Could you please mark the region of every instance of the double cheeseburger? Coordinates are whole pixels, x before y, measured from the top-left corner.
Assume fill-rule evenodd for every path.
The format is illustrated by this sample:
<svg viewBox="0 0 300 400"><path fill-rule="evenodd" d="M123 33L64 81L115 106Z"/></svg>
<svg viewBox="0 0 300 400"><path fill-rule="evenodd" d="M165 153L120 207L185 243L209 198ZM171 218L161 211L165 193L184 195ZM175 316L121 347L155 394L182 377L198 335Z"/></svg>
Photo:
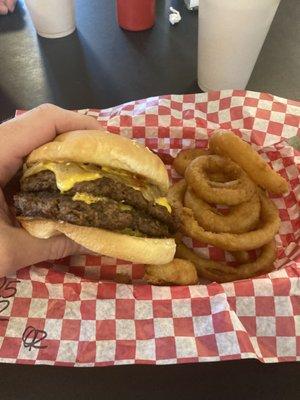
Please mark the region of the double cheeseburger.
<svg viewBox="0 0 300 400"><path fill-rule="evenodd" d="M163 264L172 260L175 252L174 232L176 228L171 208L166 199L169 183L167 171L159 157L143 146L127 138L104 131L70 131L57 136L55 140L36 149L29 155L24 165L20 192L14 198L18 218L24 228L32 235L41 238L48 238L54 235L63 234L93 252L134 262L149 264Z"/></svg>

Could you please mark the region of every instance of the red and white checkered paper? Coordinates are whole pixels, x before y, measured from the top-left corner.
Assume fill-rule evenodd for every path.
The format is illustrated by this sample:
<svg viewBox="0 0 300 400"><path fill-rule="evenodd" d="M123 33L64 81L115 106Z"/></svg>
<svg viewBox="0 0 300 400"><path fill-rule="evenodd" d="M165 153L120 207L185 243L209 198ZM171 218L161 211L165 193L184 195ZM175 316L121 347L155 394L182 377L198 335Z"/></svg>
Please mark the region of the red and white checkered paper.
<svg viewBox="0 0 300 400"><path fill-rule="evenodd" d="M300 103L261 93L227 90L227 91L185 95L170 95L139 100L101 111L88 109L80 112L95 116L109 131L135 139L157 152L174 155L183 147L205 147L212 131L217 128L232 129L245 140L251 143L273 167L289 180L292 191L284 197L273 198L280 211L281 225L277 238L278 254L274 272L257 278L223 284L212 284L181 287L154 287L142 283L143 266L105 257L77 256L51 263L45 263L21 269L13 279L18 278L16 294L9 299L10 305L2 312L0 303L0 316L8 319L0 321L0 358L2 362L75 366L97 366L140 363L161 364L227 360L233 359L256 358L263 362L300 361L300 248L299 203L299 153L289 143L289 139L299 134L300 118ZM190 242L203 254L215 259L224 259L224 251ZM112 281L117 273L132 274L134 285L118 284ZM8 289L4 287L0 291L3 300ZM171 175L174 179L177 175L171 170Z"/></svg>

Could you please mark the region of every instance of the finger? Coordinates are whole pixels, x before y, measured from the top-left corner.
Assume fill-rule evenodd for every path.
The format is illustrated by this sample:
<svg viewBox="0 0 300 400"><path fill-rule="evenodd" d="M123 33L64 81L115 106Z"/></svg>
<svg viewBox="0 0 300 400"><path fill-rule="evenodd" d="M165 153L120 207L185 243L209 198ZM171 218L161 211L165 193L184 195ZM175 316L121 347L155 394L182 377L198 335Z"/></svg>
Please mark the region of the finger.
<svg viewBox="0 0 300 400"><path fill-rule="evenodd" d="M45 104L34 109L20 116L6 122L0 125L0 158L1 162L0 169L0 184L5 185L8 181L17 171L22 164L23 158L27 155L34 149L54 139L57 134L72 130L83 129L100 129L99 124L96 119L71 111L62 109L56 106L49 104Z"/></svg>
<svg viewBox="0 0 300 400"><path fill-rule="evenodd" d="M15 8L16 4L16 0L6 0L6 3L8 8L10 12L13 12Z"/></svg>
<svg viewBox="0 0 300 400"><path fill-rule="evenodd" d="M12 227L7 227L0 232L5 235L0 237L0 277L14 272L22 267L28 266L42 261L60 259L75 254L85 254L89 253L86 249L69 239L63 235L55 236L48 239L40 239L32 236L23 229Z"/></svg>
<svg viewBox="0 0 300 400"><path fill-rule="evenodd" d="M11 214L9 208L7 204L3 193L1 189L0 190L0 230L1 228L2 222L9 225L12 221L10 217L11 217Z"/></svg>
<svg viewBox="0 0 300 400"><path fill-rule="evenodd" d="M4 4L3 3L1 4L0 2L0 15L6 15L8 12L8 7Z"/></svg>

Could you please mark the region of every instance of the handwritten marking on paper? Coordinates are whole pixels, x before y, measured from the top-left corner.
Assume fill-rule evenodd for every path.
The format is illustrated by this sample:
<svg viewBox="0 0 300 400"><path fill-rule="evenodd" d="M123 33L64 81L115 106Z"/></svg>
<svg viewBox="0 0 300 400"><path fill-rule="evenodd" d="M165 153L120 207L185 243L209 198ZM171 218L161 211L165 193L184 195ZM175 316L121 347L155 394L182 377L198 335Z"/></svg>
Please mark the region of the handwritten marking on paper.
<svg viewBox="0 0 300 400"><path fill-rule="evenodd" d="M0 279L0 321L6 321L9 319L6 317L1 317L1 313L5 311L9 306L10 305L10 301L8 299L16 295L17 289L16 284L20 282L19 280L9 280L5 277Z"/></svg>
<svg viewBox="0 0 300 400"><path fill-rule="evenodd" d="M9 307L10 303L8 300L0 300L0 314L4 311ZM6 321L9 319L6 317L1 317L0 315L0 321Z"/></svg>
<svg viewBox="0 0 300 400"><path fill-rule="evenodd" d="M19 280L9 280L5 277L0 279L3 280L2 284L0 284L0 297L5 299L8 298L15 296L17 289L14 285L20 282Z"/></svg>
<svg viewBox="0 0 300 400"><path fill-rule="evenodd" d="M42 345L41 342L47 337L47 333L46 331L37 329L32 326L28 326L24 331L22 337L22 341L25 348L29 348L28 349L30 352L32 348L38 349L45 348L49 347L46 345Z"/></svg>

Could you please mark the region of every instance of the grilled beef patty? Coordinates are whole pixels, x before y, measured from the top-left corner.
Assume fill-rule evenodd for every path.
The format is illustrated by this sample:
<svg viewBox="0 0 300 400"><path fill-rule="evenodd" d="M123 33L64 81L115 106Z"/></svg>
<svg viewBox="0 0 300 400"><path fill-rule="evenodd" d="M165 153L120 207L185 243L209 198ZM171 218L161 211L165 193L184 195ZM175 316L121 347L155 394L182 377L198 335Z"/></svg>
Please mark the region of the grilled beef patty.
<svg viewBox="0 0 300 400"><path fill-rule="evenodd" d="M145 199L140 191L134 189L119 181L106 177L105 177L91 181L88 181L75 184L73 188L64 194L73 195L77 192L87 193L96 196L103 196L108 197L118 202L122 202L129 205L158 220L169 226L173 232L176 228L176 223L173 215L169 213L167 209L161 205L155 204ZM37 192L44 191L56 193L59 193L56 184L55 174L50 171L43 171L21 181L21 190L24 192Z"/></svg>
<svg viewBox="0 0 300 400"><path fill-rule="evenodd" d="M96 203L89 205L81 201L74 201L71 196L47 192L37 193L20 193L14 196L14 200L18 215L29 217L38 217L56 220L60 220L77 225L102 228L115 231L121 231L125 229L130 229L141 233L146 236L153 237L168 237L173 233L173 229L164 223L136 209L126 210L122 210L119 203L111 199L106 198Z"/></svg>

